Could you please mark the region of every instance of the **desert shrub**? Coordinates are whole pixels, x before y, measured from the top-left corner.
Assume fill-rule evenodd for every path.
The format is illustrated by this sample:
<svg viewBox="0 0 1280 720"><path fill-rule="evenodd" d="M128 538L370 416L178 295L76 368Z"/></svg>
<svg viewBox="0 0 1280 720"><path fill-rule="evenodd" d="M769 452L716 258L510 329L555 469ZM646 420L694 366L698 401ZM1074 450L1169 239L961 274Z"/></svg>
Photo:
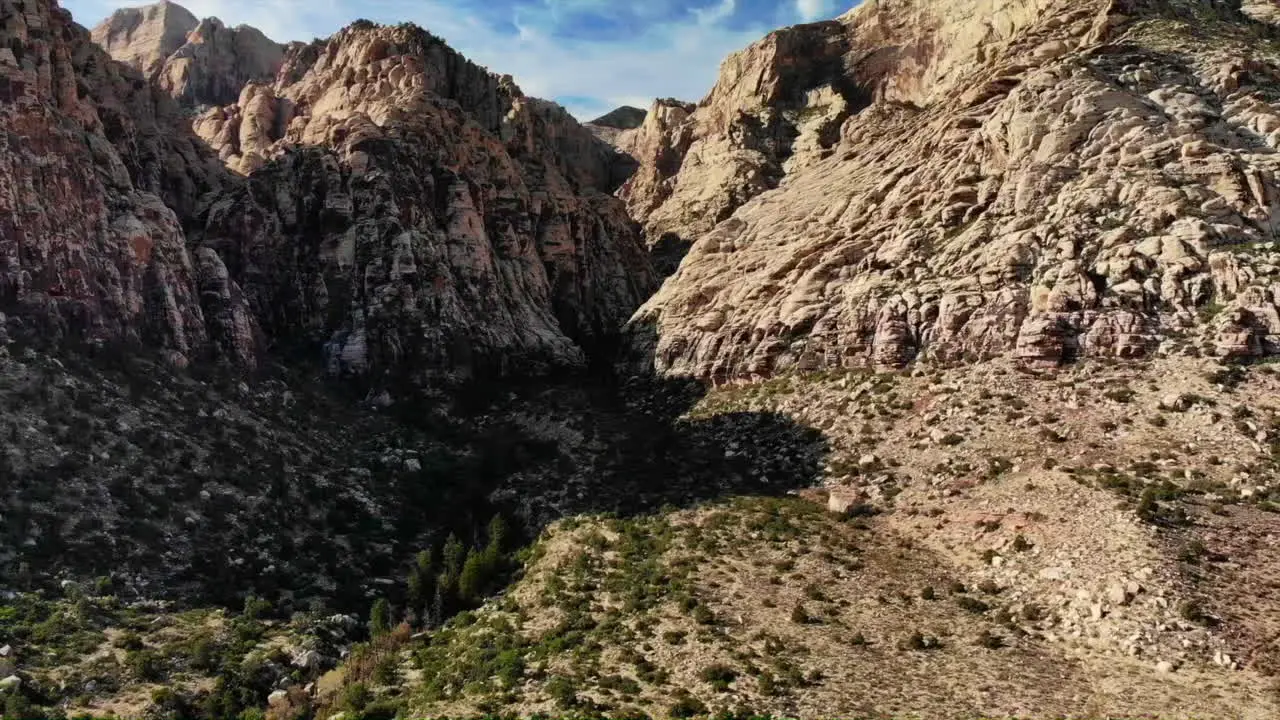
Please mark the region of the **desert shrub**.
<svg viewBox="0 0 1280 720"><path fill-rule="evenodd" d="M668 709L668 713L670 717L679 719L690 718L706 714L708 711L706 705L686 692L677 695L676 699Z"/></svg>
<svg viewBox="0 0 1280 720"><path fill-rule="evenodd" d="M125 659L125 665L134 676L141 681L152 682L162 679L163 673L163 667L161 662L154 652L143 649L127 652Z"/></svg>
<svg viewBox="0 0 1280 720"><path fill-rule="evenodd" d="M1004 641L999 635L995 634L988 630L983 630L975 640L975 645L989 649L998 649L1004 646Z"/></svg>
<svg viewBox="0 0 1280 720"><path fill-rule="evenodd" d="M737 677L737 672L731 667L721 663L717 663L706 667L699 673L699 678L705 682L709 683L713 688L720 692L728 691L730 685Z"/></svg>
<svg viewBox="0 0 1280 720"><path fill-rule="evenodd" d="M142 639L136 632L130 631L125 631L118 636L113 644L116 647L128 651L138 651L143 649L144 645Z"/></svg>
<svg viewBox="0 0 1280 720"><path fill-rule="evenodd" d="M936 649L941 647L940 641L935 637L926 635L918 631L912 633L899 644L902 649L922 651Z"/></svg>
<svg viewBox="0 0 1280 720"><path fill-rule="evenodd" d="M807 624L812 622L812 618L807 611L803 604L797 603L793 608L790 615L791 621L798 624Z"/></svg>
<svg viewBox="0 0 1280 720"><path fill-rule="evenodd" d="M372 700L373 696L367 687L362 683L357 682L347 686L343 691L340 703L343 709L357 714L362 713Z"/></svg>
<svg viewBox="0 0 1280 720"><path fill-rule="evenodd" d="M566 677L558 675L551 678L546 684L545 688L558 708L565 710L575 708L579 703L573 681Z"/></svg>

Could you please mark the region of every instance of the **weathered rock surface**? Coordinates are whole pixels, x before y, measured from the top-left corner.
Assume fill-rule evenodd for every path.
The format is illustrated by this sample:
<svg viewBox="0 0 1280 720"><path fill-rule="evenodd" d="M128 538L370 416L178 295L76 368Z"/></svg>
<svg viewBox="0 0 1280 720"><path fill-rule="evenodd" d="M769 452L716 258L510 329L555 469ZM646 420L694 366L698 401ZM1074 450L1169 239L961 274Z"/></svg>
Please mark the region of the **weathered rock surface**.
<svg viewBox="0 0 1280 720"><path fill-rule="evenodd" d="M180 5L165 0L148 6L119 9L92 30L92 38L115 59L133 67L148 76L156 76L170 56L186 43L188 34L199 25L199 19Z"/></svg>
<svg viewBox="0 0 1280 720"><path fill-rule="evenodd" d="M726 218L751 198L777 186L786 172L832 152L842 120L871 101L866 88L857 82L861 70L854 66L857 54L878 47L874 42L858 47L845 25L834 21L784 28L724 60L716 87L696 106L669 99L655 100L642 127L618 145L641 161L641 168L620 192L634 216L643 222L651 242L671 231L685 239L693 239Z"/></svg>
<svg viewBox="0 0 1280 720"><path fill-rule="evenodd" d="M465 60L438 39L412 26L384 27L359 22L329 40L291 49L275 83L246 85L236 104L203 113L193 125L234 171L251 174L245 187L216 201L205 215L202 243L224 257L270 335L326 343L331 368L356 374L410 367L425 374L469 375L484 369L501 373L583 363L585 349L608 341L654 288L654 278L636 228L621 202L609 196L627 171L625 159L553 103L524 97L509 77L498 77Z"/></svg>
<svg viewBox="0 0 1280 720"><path fill-rule="evenodd" d="M0 194L0 309L8 316L10 333L54 344L143 343L181 365L199 357L251 364L254 358L253 324L216 255L190 256L177 212L193 211L199 196L220 187L225 173L205 147L177 125L178 107L92 44L87 33L51 2L0 1Z"/></svg>
<svg viewBox="0 0 1280 720"><path fill-rule="evenodd" d="M621 106L606 114L590 121L587 125L593 126L608 127L624 130L637 128L642 124L647 113L644 109L631 106Z"/></svg>
<svg viewBox="0 0 1280 720"><path fill-rule="evenodd" d="M620 193L653 240L668 232L696 241L682 266L633 320L637 343L662 371L714 378L766 375L785 370L1013 355L1029 362L1058 363L1082 356L1130 357L1182 351L1253 357L1280 351L1276 173L1280 166L1280 65L1271 29L1226 4L1195 0L1167 3L1036 0L996 3L886 0L866 3L837 21L783 30L725 61L719 84L695 109L655 105L631 150L643 166Z"/></svg>
<svg viewBox="0 0 1280 720"><path fill-rule="evenodd" d="M592 132L600 139L616 147L626 131L633 130L641 126L647 114L645 110L630 106L622 106L584 124Z"/></svg>
<svg viewBox="0 0 1280 720"><path fill-rule="evenodd" d="M245 84L251 81L270 81L280 67L285 47L272 41L257 29L246 26L228 27L215 17L199 20L184 8L166 0L150 6L120 9L93 29L92 38L115 59L136 68L187 107L234 103Z"/></svg>

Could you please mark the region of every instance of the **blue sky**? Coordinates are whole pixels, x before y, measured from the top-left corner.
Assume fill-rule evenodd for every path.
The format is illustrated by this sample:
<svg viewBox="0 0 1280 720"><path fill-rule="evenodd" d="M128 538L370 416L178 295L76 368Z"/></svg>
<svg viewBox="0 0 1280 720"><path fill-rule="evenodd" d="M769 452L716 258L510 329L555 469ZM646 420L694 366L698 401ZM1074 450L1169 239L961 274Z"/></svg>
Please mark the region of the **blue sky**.
<svg viewBox="0 0 1280 720"><path fill-rule="evenodd" d="M251 24L280 42L326 37L358 17L384 23L411 21L446 39L455 49L496 72L513 74L525 93L558 101L581 119L589 119L624 103L645 107L656 97L675 97L689 101L699 101L714 83L719 63L728 53L744 47L779 26L834 17L851 8L855 0L178 0L199 17L215 16L230 24ZM91 27L117 7L146 4L135 0L61 0L80 23Z"/></svg>

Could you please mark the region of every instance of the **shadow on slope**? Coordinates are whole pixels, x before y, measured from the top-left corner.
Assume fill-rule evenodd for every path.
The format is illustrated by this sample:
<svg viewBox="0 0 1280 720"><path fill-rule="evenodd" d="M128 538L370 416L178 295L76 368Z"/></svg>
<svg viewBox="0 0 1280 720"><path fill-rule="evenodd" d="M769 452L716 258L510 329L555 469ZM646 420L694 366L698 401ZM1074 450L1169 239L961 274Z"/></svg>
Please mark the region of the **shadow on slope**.
<svg viewBox="0 0 1280 720"><path fill-rule="evenodd" d="M700 382L620 374L613 363L616 346L603 347L588 371L520 381L477 381L456 389L395 387L385 410L359 399L364 390L326 380L319 370L297 366L248 382L225 370L176 373L123 352L47 354L15 345L0 361L0 398L11 410L0 424L0 508L6 518L0 538L0 590L56 589L63 579L110 587L115 594L241 607L249 595L266 598L284 613L320 606L364 614L375 596L401 606L405 579L416 552L441 549L450 534L475 550L485 546L487 526L495 515L507 517L515 536L530 539L555 519L585 513L641 514L737 495L777 495L818 481L828 447L820 434L777 414L737 413L696 420L681 417L705 394Z"/></svg>

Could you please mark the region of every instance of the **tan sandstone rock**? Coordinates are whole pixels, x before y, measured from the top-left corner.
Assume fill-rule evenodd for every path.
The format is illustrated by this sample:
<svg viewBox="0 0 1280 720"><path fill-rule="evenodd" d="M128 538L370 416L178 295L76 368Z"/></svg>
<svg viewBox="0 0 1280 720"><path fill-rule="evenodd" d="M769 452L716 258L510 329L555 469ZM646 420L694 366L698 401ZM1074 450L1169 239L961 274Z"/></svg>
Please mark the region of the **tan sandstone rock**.
<svg viewBox="0 0 1280 720"><path fill-rule="evenodd" d="M272 79L282 63L285 48L254 28L246 26L228 27L215 17L200 20L180 5L164 0L153 5L118 10L92 30L92 38L115 59L137 69L186 106L221 105L234 102L246 82Z"/></svg>
<svg viewBox="0 0 1280 720"><path fill-rule="evenodd" d="M1270 98L1280 79L1280 61L1268 47L1251 42L1246 16L1203 0L1168 3L1037 0L931 3L915 0L869 1L834 22L781 30L726 61L715 90L691 111L660 129L658 107L638 132L641 168L621 193L650 236L674 233L693 243L679 270L633 319L634 343L664 372L715 378L766 376L791 369L819 370L871 363L894 366L920 359L964 361L1008 353L1034 364L1056 364L1087 356L1132 357L1191 352L1249 357L1280 352L1280 319L1276 307L1277 157ZM831 118L839 131L803 143L809 115ZM1218 17L1213 43L1200 38L1206 16Z"/></svg>

